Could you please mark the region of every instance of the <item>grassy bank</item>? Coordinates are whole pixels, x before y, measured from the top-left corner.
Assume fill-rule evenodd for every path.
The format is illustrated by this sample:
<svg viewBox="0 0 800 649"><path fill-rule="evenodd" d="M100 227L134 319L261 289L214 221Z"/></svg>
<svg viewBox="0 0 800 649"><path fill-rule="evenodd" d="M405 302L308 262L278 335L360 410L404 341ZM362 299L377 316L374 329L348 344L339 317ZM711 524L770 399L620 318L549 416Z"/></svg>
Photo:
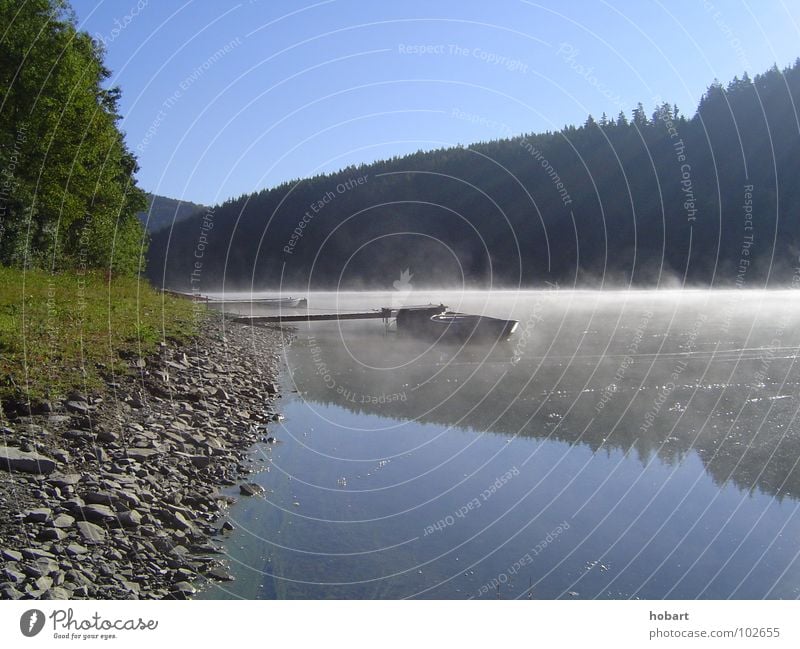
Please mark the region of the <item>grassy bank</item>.
<svg viewBox="0 0 800 649"><path fill-rule="evenodd" d="M29 399L33 402L61 398L73 390L97 390L103 385L103 378L115 373L132 371L137 359L152 353L162 339L185 340L196 332L195 306L187 300L159 294L144 281L133 278L115 278L109 283L103 274L50 273L36 270L30 271L0 267L0 401Z"/></svg>

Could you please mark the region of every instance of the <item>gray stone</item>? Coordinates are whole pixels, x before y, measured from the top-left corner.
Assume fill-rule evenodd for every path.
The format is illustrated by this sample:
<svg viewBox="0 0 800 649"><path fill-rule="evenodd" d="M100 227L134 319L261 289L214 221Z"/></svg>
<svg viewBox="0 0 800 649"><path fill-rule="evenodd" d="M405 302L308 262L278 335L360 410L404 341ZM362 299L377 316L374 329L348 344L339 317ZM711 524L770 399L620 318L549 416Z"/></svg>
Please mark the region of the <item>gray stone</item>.
<svg viewBox="0 0 800 649"><path fill-rule="evenodd" d="M129 511L118 514L119 522L125 527L137 527L141 524L142 520L142 516L139 512L135 510Z"/></svg>
<svg viewBox="0 0 800 649"><path fill-rule="evenodd" d="M0 446L0 468L13 471L36 474L50 474L55 470L56 464L54 460L38 453L32 452L24 452L17 448L4 446Z"/></svg>
<svg viewBox="0 0 800 649"><path fill-rule="evenodd" d="M50 484L61 489L78 484L81 478L80 474L52 474L48 480Z"/></svg>
<svg viewBox="0 0 800 649"><path fill-rule="evenodd" d="M36 508L26 512L25 517L25 522L43 523L51 519L52 515L52 510L48 508Z"/></svg>
<svg viewBox="0 0 800 649"><path fill-rule="evenodd" d="M208 467L211 461L211 457L204 455L192 455L189 459L193 466L199 469L203 469Z"/></svg>
<svg viewBox="0 0 800 649"><path fill-rule="evenodd" d="M103 543L106 539L106 533L103 528L93 523L85 521L79 521L77 524L79 531L84 541L88 543Z"/></svg>
<svg viewBox="0 0 800 649"><path fill-rule="evenodd" d="M35 580L35 585L38 590L46 591L53 586L53 579L48 576L42 576Z"/></svg>
<svg viewBox="0 0 800 649"><path fill-rule="evenodd" d="M23 557L22 553L11 549L3 548L5 549L0 549L0 557L5 561L21 561Z"/></svg>
<svg viewBox="0 0 800 649"><path fill-rule="evenodd" d="M59 586L55 586L50 589L45 593L44 598L54 600L66 600L72 598L72 593L67 589Z"/></svg>
<svg viewBox="0 0 800 649"><path fill-rule="evenodd" d="M75 518L69 515L65 514L58 514L52 522L53 527L63 529L68 528L73 526L75 522Z"/></svg>
<svg viewBox="0 0 800 649"><path fill-rule="evenodd" d="M87 554L90 551L85 547L76 543L71 543L66 548L66 554L72 557L75 557Z"/></svg>
<svg viewBox="0 0 800 649"><path fill-rule="evenodd" d="M23 568L24 571L34 577L51 575L59 571L59 565L55 560L47 558L40 558L35 560L32 564Z"/></svg>
<svg viewBox="0 0 800 649"><path fill-rule="evenodd" d="M28 548L22 549L22 556L26 559L31 560L35 560L41 558L55 559L55 555L47 551L40 548L31 547L33 548Z"/></svg>
<svg viewBox="0 0 800 649"><path fill-rule="evenodd" d="M127 454L128 458L143 462L148 460L155 456L159 455L160 453L157 449L143 448L131 448L127 450Z"/></svg>
<svg viewBox="0 0 800 649"><path fill-rule="evenodd" d="M0 599L11 600L15 600L19 599L23 597L23 593L16 589L11 584L0 586Z"/></svg>
<svg viewBox="0 0 800 649"><path fill-rule="evenodd" d="M172 516L169 523L173 529L189 532L195 532L195 529L193 525L180 511L172 512Z"/></svg>
<svg viewBox="0 0 800 649"><path fill-rule="evenodd" d="M87 459L92 460L96 460L99 464L104 464L108 463L110 459L109 456L104 449L98 446L94 446L92 450L87 456Z"/></svg>
<svg viewBox="0 0 800 649"><path fill-rule="evenodd" d="M108 522L115 521L117 518L116 512L106 505L98 504L89 504L82 508L80 512L86 521L95 522Z"/></svg>
<svg viewBox="0 0 800 649"><path fill-rule="evenodd" d="M24 582L26 578L24 574L16 570L7 567L4 571L4 575L7 580L13 583L18 584Z"/></svg>
<svg viewBox="0 0 800 649"><path fill-rule="evenodd" d="M87 402L83 401L72 400L66 402L65 406L68 411L84 415L90 413L91 408Z"/></svg>
<svg viewBox="0 0 800 649"><path fill-rule="evenodd" d="M85 493L83 496L84 501L89 504L113 505L117 500L116 495L110 491L97 491Z"/></svg>
<svg viewBox="0 0 800 649"><path fill-rule="evenodd" d="M67 533L62 529L53 527L45 529L39 534L39 538L43 540L50 541L62 541L67 537Z"/></svg>
<svg viewBox="0 0 800 649"><path fill-rule="evenodd" d="M52 452L53 457L55 458L57 462L64 464L70 462L71 456L69 452L63 449L54 449Z"/></svg>
<svg viewBox="0 0 800 649"><path fill-rule="evenodd" d="M111 443L119 441L119 436L116 432L109 430L100 430L96 432L96 436L99 441L106 443Z"/></svg>

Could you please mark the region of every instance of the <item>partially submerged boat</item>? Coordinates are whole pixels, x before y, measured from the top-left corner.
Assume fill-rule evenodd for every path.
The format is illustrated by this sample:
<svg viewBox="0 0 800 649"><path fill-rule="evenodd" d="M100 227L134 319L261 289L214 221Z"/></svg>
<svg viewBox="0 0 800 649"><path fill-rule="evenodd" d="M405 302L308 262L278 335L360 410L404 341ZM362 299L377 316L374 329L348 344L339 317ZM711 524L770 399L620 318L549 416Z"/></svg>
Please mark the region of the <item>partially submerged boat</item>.
<svg viewBox="0 0 800 649"><path fill-rule="evenodd" d="M518 326L518 321L487 316L467 314L449 311L444 305L426 305L401 308L397 313L396 320L398 333L438 340L452 340L460 342L495 342L508 340Z"/></svg>

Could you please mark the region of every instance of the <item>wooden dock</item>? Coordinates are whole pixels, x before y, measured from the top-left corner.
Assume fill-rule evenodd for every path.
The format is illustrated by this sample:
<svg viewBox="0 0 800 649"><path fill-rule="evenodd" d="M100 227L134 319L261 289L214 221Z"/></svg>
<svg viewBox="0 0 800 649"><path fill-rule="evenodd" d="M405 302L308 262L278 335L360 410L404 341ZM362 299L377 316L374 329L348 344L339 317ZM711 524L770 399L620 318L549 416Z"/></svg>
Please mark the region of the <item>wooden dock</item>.
<svg viewBox="0 0 800 649"><path fill-rule="evenodd" d="M303 322L334 321L341 320L384 319L396 317L397 310L385 308L380 310L374 311L355 313L306 314L278 315L256 316L238 316L231 319L235 322L249 324L257 324Z"/></svg>
<svg viewBox="0 0 800 649"><path fill-rule="evenodd" d="M335 321L348 320L381 319L387 321L392 318L396 318L401 309L397 308L384 307L380 309L364 312L313 314L270 315L248 316L237 316L232 318L232 321L247 324L274 324L304 322ZM401 308L404 312L421 310L428 311L434 309L444 312L448 307L442 305L423 305L419 306L405 306Z"/></svg>

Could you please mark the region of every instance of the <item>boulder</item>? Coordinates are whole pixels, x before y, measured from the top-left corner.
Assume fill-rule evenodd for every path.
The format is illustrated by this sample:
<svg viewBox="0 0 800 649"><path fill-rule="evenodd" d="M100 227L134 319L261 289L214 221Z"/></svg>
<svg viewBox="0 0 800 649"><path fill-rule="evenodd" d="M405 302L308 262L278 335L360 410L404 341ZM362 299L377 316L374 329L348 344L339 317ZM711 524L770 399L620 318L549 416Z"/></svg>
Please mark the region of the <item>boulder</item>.
<svg viewBox="0 0 800 649"><path fill-rule="evenodd" d="M36 508L26 512L25 517L25 522L42 523L46 522L52 518L52 510L48 508Z"/></svg>
<svg viewBox="0 0 800 649"><path fill-rule="evenodd" d="M75 522L75 518L67 514L58 514L52 522L52 526L56 528L63 529L71 527Z"/></svg>
<svg viewBox="0 0 800 649"><path fill-rule="evenodd" d="M142 462L149 460L154 456L158 456L160 453L158 450L149 448L131 448L127 450L127 456L128 458Z"/></svg>
<svg viewBox="0 0 800 649"><path fill-rule="evenodd" d="M6 548L2 548L4 549L0 549L0 557L5 561L22 561L23 557L22 553L17 551Z"/></svg>
<svg viewBox="0 0 800 649"><path fill-rule="evenodd" d="M50 484L60 489L64 489L68 487L75 486L79 482L81 478L80 474L55 474L50 477L48 481Z"/></svg>
<svg viewBox="0 0 800 649"><path fill-rule="evenodd" d="M91 407L84 401L72 400L66 402L65 406L68 411L78 414L86 415L91 411Z"/></svg>
<svg viewBox="0 0 800 649"><path fill-rule="evenodd" d="M109 506L100 504L90 504L83 507L79 512L86 521L95 522L109 522L117 520L117 514Z"/></svg>
<svg viewBox="0 0 800 649"><path fill-rule="evenodd" d="M77 524L79 531L84 541L88 543L103 543L106 538L106 533L103 528L93 523L86 521L79 521Z"/></svg>
<svg viewBox="0 0 800 649"><path fill-rule="evenodd" d="M142 518L141 514L135 510L124 512L118 514L119 521L123 527L137 527L141 524Z"/></svg>
<svg viewBox="0 0 800 649"><path fill-rule="evenodd" d="M67 537L67 533L63 529L52 527L54 528L47 528L41 531L38 538L42 540L49 541L62 541Z"/></svg>
<svg viewBox="0 0 800 649"><path fill-rule="evenodd" d="M35 452L26 452L14 447L0 446L0 467L9 471L15 471L34 474L50 474L56 469L56 462L50 458Z"/></svg>
<svg viewBox="0 0 800 649"><path fill-rule="evenodd" d="M72 557L75 557L86 554L90 551L85 547L76 543L72 543L66 547L66 554Z"/></svg>

